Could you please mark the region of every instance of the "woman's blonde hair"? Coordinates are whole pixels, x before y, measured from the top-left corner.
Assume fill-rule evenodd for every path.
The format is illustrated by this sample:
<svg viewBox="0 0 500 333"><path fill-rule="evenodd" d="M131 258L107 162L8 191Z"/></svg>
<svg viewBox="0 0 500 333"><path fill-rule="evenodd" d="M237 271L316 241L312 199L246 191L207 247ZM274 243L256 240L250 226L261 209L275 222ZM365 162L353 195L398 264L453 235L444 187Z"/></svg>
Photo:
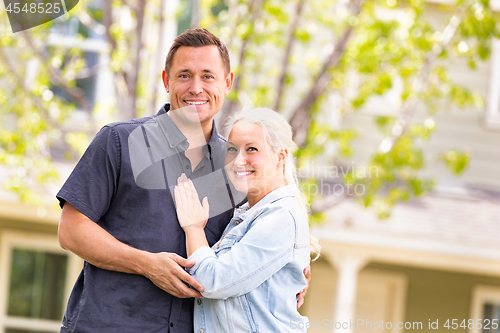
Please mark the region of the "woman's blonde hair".
<svg viewBox="0 0 500 333"><path fill-rule="evenodd" d="M285 149L287 153L283 163L283 169L285 185L293 185L295 189L297 199L301 208L308 217L309 207L305 194L301 190L298 185L297 171L293 154L297 150L297 146L292 138L292 128L284 117L280 114L268 108L255 108L257 109L244 110L237 113L226 124L228 131L233 128L237 122L243 120L260 126L264 130L266 140L276 154ZM316 237L310 235L310 242L311 252L315 254L313 261L319 257L321 248Z"/></svg>

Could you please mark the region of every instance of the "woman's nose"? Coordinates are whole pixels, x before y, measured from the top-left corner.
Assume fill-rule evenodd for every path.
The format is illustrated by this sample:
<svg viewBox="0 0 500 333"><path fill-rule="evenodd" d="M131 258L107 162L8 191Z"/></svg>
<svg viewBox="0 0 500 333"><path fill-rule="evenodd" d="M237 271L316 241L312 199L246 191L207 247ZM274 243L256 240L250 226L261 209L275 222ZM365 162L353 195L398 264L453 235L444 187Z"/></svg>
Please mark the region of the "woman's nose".
<svg viewBox="0 0 500 333"><path fill-rule="evenodd" d="M247 164L247 161L244 155L240 150L237 155L234 161L234 165L237 166L243 166Z"/></svg>

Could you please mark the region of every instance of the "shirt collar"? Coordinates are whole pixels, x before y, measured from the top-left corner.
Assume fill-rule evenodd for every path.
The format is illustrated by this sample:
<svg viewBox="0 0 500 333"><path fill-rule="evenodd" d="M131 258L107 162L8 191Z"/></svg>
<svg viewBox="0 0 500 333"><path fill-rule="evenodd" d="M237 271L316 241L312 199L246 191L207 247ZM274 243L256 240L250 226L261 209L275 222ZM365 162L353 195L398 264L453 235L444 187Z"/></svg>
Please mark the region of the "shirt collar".
<svg viewBox="0 0 500 333"><path fill-rule="evenodd" d="M243 220L252 214L257 213L261 207L265 205L286 197L295 197L295 189L293 185L287 185L278 188L268 194L253 206L254 207L249 208L249 203L247 202L240 207L235 210L233 218Z"/></svg>
<svg viewBox="0 0 500 333"><path fill-rule="evenodd" d="M183 133L179 129L167 113L170 109L170 104L166 103L159 111L157 114L157 119L171 148L179 147L183 151L187 150L189 146L187 139ZM215 142L219 141L219 135L214 120L212 120L212 131L211 136L209 140L208 145L210 145ZM210 153L209 149L206 144L202 149L206 157L210 159Z"/></svg>

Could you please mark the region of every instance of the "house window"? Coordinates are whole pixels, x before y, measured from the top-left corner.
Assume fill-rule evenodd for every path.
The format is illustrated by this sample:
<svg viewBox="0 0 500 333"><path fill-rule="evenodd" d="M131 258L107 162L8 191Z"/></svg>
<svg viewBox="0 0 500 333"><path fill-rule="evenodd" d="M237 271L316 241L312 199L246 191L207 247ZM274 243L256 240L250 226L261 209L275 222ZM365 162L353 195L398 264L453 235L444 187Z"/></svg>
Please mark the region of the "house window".
<svg viewBox="0 0 500 333"><path fill-rule="evenodd" d="M66 252L60 248L56 237L48 237L42 234L4 232L1 237L0 270L0 333L46 333L59 332L68 293L68 269L70 265L70 258Z"/></svg>
<svg viewBox="0 0 500 333"><path fill-rule="evenodd" d="M469 329L469 333L500 333L500 286L491 286L479 285L474 287L472 293L471 316L470 318L474 319L476 324L473 329Z"/></svg>
<svg viewBox="0 0 500 333"><path fill-rule="evenodd" d="M485 333L496 333L500 332L498 325L500 321L500 304L496 304L488 302L484 304L483 309L483 323L487 321L492 323L490 324L488 328L483 328L482 332ZM493 327L497 327L496 329Z"/></svg>
<svg viewBox="0 0 500 333"><path fill-rule="evenodd" d="M489 85L489 90L487 100L487 107L485 121L487 127L491 128L500 129L500 39L492 39L492 50L490 64L491 68L490 73L491 73Z"/></svg>

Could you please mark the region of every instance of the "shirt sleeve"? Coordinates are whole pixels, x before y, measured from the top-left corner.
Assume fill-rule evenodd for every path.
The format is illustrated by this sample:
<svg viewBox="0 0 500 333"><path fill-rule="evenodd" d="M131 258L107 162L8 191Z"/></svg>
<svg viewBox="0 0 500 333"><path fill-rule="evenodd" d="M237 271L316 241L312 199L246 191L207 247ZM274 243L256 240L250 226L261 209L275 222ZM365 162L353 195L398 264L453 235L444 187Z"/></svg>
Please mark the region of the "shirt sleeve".
<svg viewBox="0 0 500 333"><path fill-rule="evenodd" d="M63 186L56 196L62 208L66 201L94 222L98 222L108 209L112 198L116 190L120 167L120 146L118 136L112 127L104 126L94 138L84 154Z"/></svg>
<svg viewBox="0 0 500 333"><path fill-rule="evenodd" d="M295 231L295 220L289 211L283 207L271 207L263 210L252 222L248 230L241 239L227 252L218 257L214 250L205 246L198 249L188 258L197 262L188 271L204 288L203 296L209 298L222 299L239 296L247 293L256 288L294 259Z"/></svg>

